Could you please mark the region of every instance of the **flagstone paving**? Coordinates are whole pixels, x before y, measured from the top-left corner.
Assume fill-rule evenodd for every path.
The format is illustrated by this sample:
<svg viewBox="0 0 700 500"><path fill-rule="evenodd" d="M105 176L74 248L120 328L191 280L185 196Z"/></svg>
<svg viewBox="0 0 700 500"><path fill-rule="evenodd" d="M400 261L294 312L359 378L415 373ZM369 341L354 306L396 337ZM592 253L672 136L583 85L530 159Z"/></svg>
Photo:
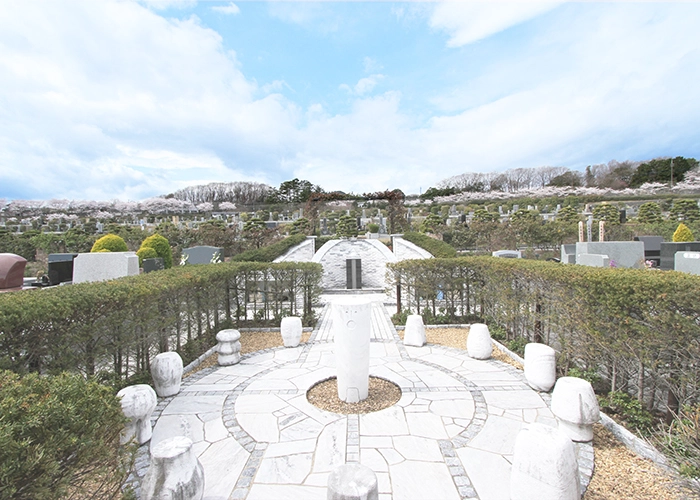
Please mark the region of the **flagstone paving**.
<svg viewBox="0 0 700 500"><path fill-rule="evenodd" d="M359 461L377 474L380 500L472 499L509 500L510 469L515 438L524 425L533 422L557 425L550 408L550 397L528 388L521 371L495 360L480 361L469 358L466 351L431 345L418 348L403 346L381 302L373 304L370 374L392 381L401 388L402 396L395 405L375 413L343 415L321 410L307 402L306 391L318 382L335 376L333 333L329 305L324 309L318 327L308 343L294 348L275 348L244 356L238 365L208 368L185 379L180 394L159 400L150 448L165 438L183 434L192 439L196 453L204 468L206 500L246 499L250 500L325 499L328 475L336 466ZM587 486L593 469L593 451L590 444L577 444L582 486ZM140 448L132 484L136 487L148 468L148 444Z"/></svg>

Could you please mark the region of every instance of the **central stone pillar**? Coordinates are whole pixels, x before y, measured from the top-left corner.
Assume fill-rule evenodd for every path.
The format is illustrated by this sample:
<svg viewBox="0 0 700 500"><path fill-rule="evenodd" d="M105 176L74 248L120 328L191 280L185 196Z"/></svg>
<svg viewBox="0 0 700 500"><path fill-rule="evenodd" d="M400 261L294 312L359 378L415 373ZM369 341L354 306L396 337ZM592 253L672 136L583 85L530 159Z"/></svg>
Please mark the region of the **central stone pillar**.
<svg viewBox="0 0 700 500"><path fill-rule="evenodd" d="M348 302L340 304L333 304L333 325L337 371L338 398L352 404L366 399L368 395L369 375L370 337L371 302Z"/></svg>

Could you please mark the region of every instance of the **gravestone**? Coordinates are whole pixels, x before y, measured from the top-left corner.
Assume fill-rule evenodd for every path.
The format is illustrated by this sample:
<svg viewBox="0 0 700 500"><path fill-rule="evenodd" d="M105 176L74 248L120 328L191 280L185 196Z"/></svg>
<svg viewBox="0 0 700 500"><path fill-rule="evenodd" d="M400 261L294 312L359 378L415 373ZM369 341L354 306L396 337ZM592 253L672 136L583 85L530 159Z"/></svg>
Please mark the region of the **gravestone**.
<svg viewBox="0 0 700 500"><path fill-rule="evenodd" d="M635 236L634 241L641 241L644 245L644 256L645 260L652 261L656 267L660 267L661 253L661 245L664 241L663 237L659 236Z"/></svg>
<svg viewBox="0 0 700 500"><path fill-rule="evenodd" d="M353 301L341 304L337 303L333 304L333 327L335 334L334 340L337 369L337 387L339 399L349 403L355 403L368 398L369 375L371 310L372 304L368 302Z"/></svg>
<svg viewBox="0 0 700 500"><path fill-rule="evenodd" d="M361 258L351 258L346 260L346 274L347 278L346 282L347 284L346 289L361 289L362 285Z"/></svg>
<svg viewBox="0 0 700 500"><path fill-rule="evenodd" d="M81 253L76 256L73 262L73 283L93 282L109 280L127 276L139 275L139 264L138 257L135 252L98 252L96 253Z"/></svg>
<svg viewBox="0 0 700 500"><path fill-rule="evenodd" d="M74 259L79 254L71 253L48 254L48 269L49 285L55 285L66 282L71 282L73 278Z"/></svg>
<svg viewBox="0 0 700 500"><path fill-rule="evenodd" d="M219 261L223 261L224 253L224 249L220 247L206 246L195 246L183 250L182 253L187 256L186 264L210 264L215 257L218 256Z"/></svg>
<svg viewBox="0 0 700 500"><path fill-rule="evenodd" d="M561 246L560 253L560 262L568 264L576 264L576 244L565 244Z"/></svg>
<svg viewBox="0 0 700 500"><path fill-rule="evenodd" d="M26 266L27 260L18 255L10 253L0 253L0 290L8 290L21 289L23 285L24 270Z"/></svg>
<svg viewBox="0 0 700 500"><path fill-rule="evenodd" d="M607 255L597 254L579 254L575 257L577 258L576 264L592 267L610 267L610 260Z"/></svg>
<svg viewBox="0 0 700 500"><path fill-rule="evenodd" d="M164 265L163 258L149 258L143 259L143 273L147 273L164 269Z"/></svg>
<svg viewBox="0 0 700 500"><path fill-rule="evenodd" d="M700 275L700 252L677 252L675 255L675 262L674 267L676 271L684 272L697 275Z"/></svg>
<svg viewBox="0 0 700 500"><path fill-rule="evenodd" d="M634 268L640 269L644 268L644 244L639 241L608 241L606 242L580 242L576 244L577 264L582 264L580 260L581 254L596 254L606 256L610 259L609 265L613 267ZM587 265L593 264L583 264Z"/></svg>
<svg viewBox="0 0 700 500"><path fill-rule="evenodd" d="M492 256L502 258L522 258L522 255L520 251L514 250L498 250L500 251L496 251L492 252Z"/></svg>
<svg viewBox="0 0 700 500"><path fill-rule="evenodd" d="M700 242L696 241L697 242L662 242L660 245L660 268L666 270L673 270L675 263L675 254L678 252L696 252L700 251Z"/></svg>

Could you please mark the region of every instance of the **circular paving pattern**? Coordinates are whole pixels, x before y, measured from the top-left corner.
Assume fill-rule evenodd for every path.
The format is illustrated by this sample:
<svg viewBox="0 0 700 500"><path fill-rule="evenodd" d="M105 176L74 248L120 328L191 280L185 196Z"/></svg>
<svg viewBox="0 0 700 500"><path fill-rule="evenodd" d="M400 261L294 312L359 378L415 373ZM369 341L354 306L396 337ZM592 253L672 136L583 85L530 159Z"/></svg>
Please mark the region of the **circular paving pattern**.
<svg viewBox="0 0 700 500"><path fill-rule="evenodd" d="M307 400L313 405L325 411L342 414L364 414L379 411L393 405L400 400L402 394L400 389L396 384L376 376L369 376L368 398L357 403L348 403L339 399L337 385L337 377L331 377L312 386L307 392Z"/></svg>

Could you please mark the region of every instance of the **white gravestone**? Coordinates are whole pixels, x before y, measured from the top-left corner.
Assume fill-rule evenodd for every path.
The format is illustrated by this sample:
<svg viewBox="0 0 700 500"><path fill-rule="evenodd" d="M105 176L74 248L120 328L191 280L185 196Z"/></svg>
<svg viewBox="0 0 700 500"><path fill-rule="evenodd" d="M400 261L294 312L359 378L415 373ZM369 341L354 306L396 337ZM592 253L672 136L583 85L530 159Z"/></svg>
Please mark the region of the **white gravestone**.
<svg viewBox="0 0 700 500"><path fill-rule="evenodd" d="M139 274L139 262L138 257L135 252L97 252L95 253L82 253L77 255L73 261L73 283L77 283L103 281Z"/></svg>
<svg viewBox="0 0 700 500"><path fill-rule="evenodd" d="M369 373L371 302L356 302L355 303L333 304L333 328L335 340L335 355L337 367L337 376L338 396L343 402L354 403L366 399L368 395Z"/></svg>
<svg viewBox="0 0 700 500"><path fill-rule="evenodd" d="M537 391L546 392L552 389L556 381L556 353L554 349L544 344L536 343L529 343L525 345L524 354L524 373L527 381L530 386Z"/></svg>
<svg viewBox="0 0 700 500"><path fill-rule="evenodd" d="M233 329L225 329L217 333L216 338L218 342L216 350L218 354L218 364L221 366L228 366L236 364L240 361L240 355L241 345L239 340L240 338L240 331Z"/></svg>
<svg viewBox="0 0 700 500"><path fill-rule="evenodd" d="M161 441L151 450L151 464L142 482L141 489L141 500L201 500L204 492L204 471L192 448L192 441L188 438L181 435Z"/></svg>
<svg viewBox="0 0 700 500"><path fill-rule="evenodd" d="M129 419L121 435L120 441L123 445L134 440L140 445L149 441L152 436L151 416L157 404L157 397L155 391L148 384L137 384L139 385L128 386L120 390L117 395L121 400L122 413Z"/></svg>
<svg viewBox="0 0 700 500"><path fill-rule="evenodd" d="M328 478L327 500L378 500L378 482L376 474L369 467L355 463L340 465L332 471Z"/></svg>
<svg viewBox="0 0 700 500"><path fill-rule="evenodd" d="M519 432L515 440L510 482L510 500L580 500L581 496L577 458L574 444L565 434L556 428L537 423L533 423Z"/></svg>
<svg viewBox="0 0 700 500"><path fill-rule="evenodd" d="M300 342L302 334L302 323L301 318L293 316L288 317L284 317L281 322L280 329L284 347L297 347Z"/></svg>
<svg viewBox="0 0 700 500"><path fill-rule="evenodd" d="M551 410L556 417L560 428L571 440L579 442L587 442L593 440L593 424L599 421L600 417L599 405L592 386L588 381L575 377L562 377L557 380L552 393Z"/></svg>
<svg viewBox="0 0 700 500"><path fill-rule="evenodd" d="M422 315L409 315L407 318L404 333L404 345L422 347L426 342L426 333Z"/></svg>
<svg viewBox="0 0 700 500"><path fill-rule="evenodd" d="M151 362L151 374L154 382L155 390L159 397L167 397L175 395L180 391L181 382L183 371L183 361L179 354L173 351L158 354Z"/></svg>
<svg viewBox="0 0 700 500"><path fill-rule="evenodd" d="M492 343L489 330L487 325L479 323L471 324L466 343L468 354L471 357L475 359L485 360L490 358L492 353Z"/></svg>

